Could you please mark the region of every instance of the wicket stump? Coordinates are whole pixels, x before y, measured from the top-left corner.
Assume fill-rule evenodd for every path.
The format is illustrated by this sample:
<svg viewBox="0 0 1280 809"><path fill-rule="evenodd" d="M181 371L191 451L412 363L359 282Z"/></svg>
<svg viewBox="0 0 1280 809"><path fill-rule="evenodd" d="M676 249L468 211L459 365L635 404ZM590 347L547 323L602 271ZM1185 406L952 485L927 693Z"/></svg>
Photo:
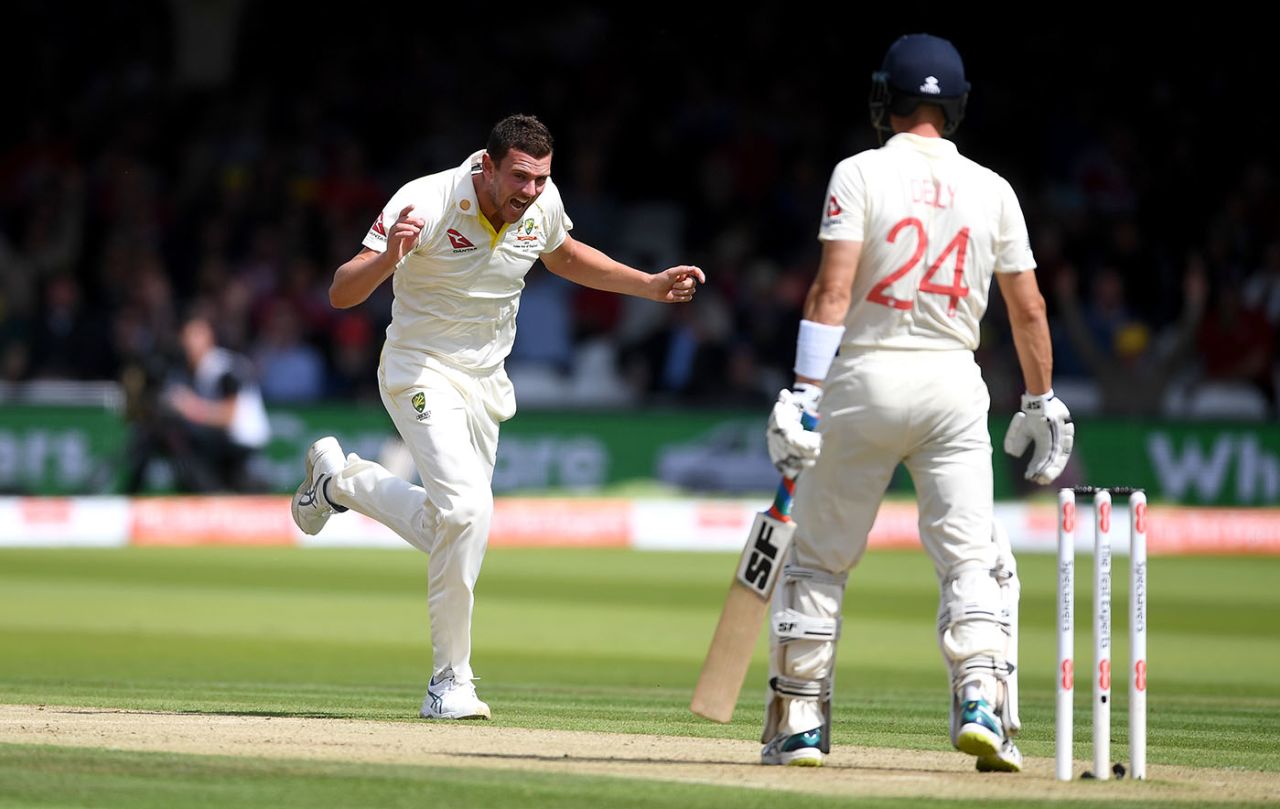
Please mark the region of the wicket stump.
<svg viewBox="0 0 1280 809"><path fill-rule="evenodd" d="M1095 652L1092 672L1094 777L1105 780L1110 777L1111 677L1112 673L1111 546L1112 494L1128 495L1130 524L1130 591L1129 744L1132 779L1146 778L1147 601L1146 498L1144 491L1125 487L1099 488L1061 488L1058 499L1058 565L1057 618L1058 662L1056 678L1055 770L1058 780L1071 781L1073 766L1074 646L1075 533L1077 521L1076 496L1092 494L1094 509L1094 630Z"/></svg>

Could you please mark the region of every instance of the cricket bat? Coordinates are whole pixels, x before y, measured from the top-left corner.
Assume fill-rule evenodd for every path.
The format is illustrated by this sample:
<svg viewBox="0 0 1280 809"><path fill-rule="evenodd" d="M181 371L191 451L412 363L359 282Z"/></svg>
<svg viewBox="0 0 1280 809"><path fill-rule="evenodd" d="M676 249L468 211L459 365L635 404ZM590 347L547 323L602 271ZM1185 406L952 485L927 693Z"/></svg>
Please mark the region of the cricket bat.
<svg viewBox="0 0 1280 809"><path fill-rule="evenodd" d="M784 477L780 483L772 505L757 515L742 553L690 704L692 713L726 724L731 720L769 604L772 592L795 529L790 513L795 480Z"/></svg>

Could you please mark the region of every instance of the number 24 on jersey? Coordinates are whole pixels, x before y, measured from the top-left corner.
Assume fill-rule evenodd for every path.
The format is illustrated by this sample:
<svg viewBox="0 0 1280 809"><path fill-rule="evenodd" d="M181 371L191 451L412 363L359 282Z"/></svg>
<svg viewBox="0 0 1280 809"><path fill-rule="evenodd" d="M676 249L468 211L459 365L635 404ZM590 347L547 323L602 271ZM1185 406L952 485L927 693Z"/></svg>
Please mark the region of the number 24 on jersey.
<svg viewBox="0 0 1280 809"><path fill-rule="evenodd" d="M920 292L945 295L949 297L948 316L955 317L959 299L969 296L969 289L962 283L969 240L969 227L962 227L950 241L940 255L929 265L918 288ZM905 230L914 228L916 235L916 248L910 258L886 277L874 285L867 296L867 301L901 310L910 310L915 300L895 298L886 293L886 289L913 269L924 258L928 245L928 236L923 222L914 216L898 221L889 232L887 239L888 243L895 243ZM955 259L952 281L948 287L934 281L934 276L954 253Z"/></svg>

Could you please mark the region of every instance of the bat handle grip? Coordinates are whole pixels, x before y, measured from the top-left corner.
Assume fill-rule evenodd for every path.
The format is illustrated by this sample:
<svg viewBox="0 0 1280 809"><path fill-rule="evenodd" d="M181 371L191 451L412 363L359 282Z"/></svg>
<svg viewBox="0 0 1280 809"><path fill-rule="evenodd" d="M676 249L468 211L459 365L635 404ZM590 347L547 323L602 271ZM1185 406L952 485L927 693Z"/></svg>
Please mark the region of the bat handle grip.
<svg viewBox="0 0 1280 809"><path fill-rule="evenodd" d="M795 483L795 479L783 476L780 481L773 503L767 513L776 519L788 521L792 505ZM815 430L818 424L818 416L807 411L801 411L801 424L807 430Z"/></svg>
<svg viewBox="0 0 1280 809"><path fill-rule="evenodd" d="M795 484L795 480L784 476L780 480L773 502L767 512L771 517L783 521L788 521L792 505Z"/></svg>

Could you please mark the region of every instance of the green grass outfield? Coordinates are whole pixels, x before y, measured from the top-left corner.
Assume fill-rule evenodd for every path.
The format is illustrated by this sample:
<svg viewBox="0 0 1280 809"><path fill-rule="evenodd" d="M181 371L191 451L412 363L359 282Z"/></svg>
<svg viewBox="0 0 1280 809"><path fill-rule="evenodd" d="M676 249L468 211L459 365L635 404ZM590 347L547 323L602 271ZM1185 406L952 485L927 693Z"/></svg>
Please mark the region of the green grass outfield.
<svg viewBox="0 0 1280 809"><path fill-rule="evenodd" d="M411 551L232 549L0 550L0 703L414 721L430 668L425 592L426 557ZM501 549L490 552L477 592L474 663L497 726L752 739L757 735L765 667L763 639L734 723L723 727L694 718L686 706L735 561L726 554ZM9 744L0 735L0 806L421 806L445 800L451 806L766 806L793 799L762 790L490 771L253 760ZM1156 558L1150 564L1150 764L1280 771L1280 558ZM934 638L936 591L931 566L920 552L871 552L850 579L840 651L834 744L947 751L945 675ZM1029 757L1053 755L1054 559L1026 554L1020 560L1022 579L1022 748ZM1082 669L1091 661L1091 561L1084 557L1077 572L1077 658ZM1127 666L1127 560L1115 559L1115 668ZM1127 684L1116 678L1112 758L1127 759ZM1077 759L1088 756L1089 685L1077 686ZM860 806L917 805L906 798L858 802ZM805 796L806 805L837 805L837 799Z"/></svg>

